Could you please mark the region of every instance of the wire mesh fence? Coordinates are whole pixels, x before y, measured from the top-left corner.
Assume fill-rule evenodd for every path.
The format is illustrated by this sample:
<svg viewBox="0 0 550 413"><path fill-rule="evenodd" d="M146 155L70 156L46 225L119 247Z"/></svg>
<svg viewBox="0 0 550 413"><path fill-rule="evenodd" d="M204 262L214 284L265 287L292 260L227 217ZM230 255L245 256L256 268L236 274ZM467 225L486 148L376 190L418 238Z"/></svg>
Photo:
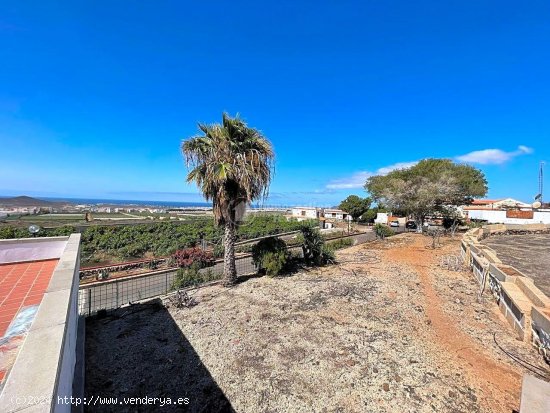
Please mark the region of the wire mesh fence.
<svg viewBox="0 0 550 413"><path fill-rule="evenodd" d="M101 310L112 310L127 304L149 298L164 295L172 291L178 268L164 270L128 277L124 277L81 285L79 291L79 311L81 315L87 316L95 314ZM253 263L250 254L236 257L236 267L238 276L247 275L256 272L256 268ZM213 266L202 269L201 272L210 271L212 278L220 278L223 273L223 261L219 260Z"/></svg>
<svg viewBox="0 0 550 413"><path fill-rule="evenodd" d="M81 285L79 291L79 311L81 315L88 316L93 315L102 310L112 310L133 302L167 294L172 291L178 268L172 268L128 277L115 278ZM238 277L255 273L257 270L252 260L251 254L241 254L236 257L236 268ZM377 237L371 232L338 237L352 239L354 245L372 241ZM223 260L217 260L213 266L200 270L201 271L209 271L212 279L221 278L223 271ZM301 246L291 246L288 250L295 255L301 255L302 251Z"/></svg>

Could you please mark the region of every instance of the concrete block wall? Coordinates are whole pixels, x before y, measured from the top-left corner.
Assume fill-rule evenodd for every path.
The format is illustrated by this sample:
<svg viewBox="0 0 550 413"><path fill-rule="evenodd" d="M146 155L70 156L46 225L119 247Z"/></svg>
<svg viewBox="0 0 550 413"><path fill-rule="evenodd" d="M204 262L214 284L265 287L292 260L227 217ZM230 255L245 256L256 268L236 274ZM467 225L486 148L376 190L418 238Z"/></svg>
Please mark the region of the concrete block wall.
<svg viewBox="0 0 550 413"><path fill-rule="evenodd" d="M544 356L547 361L550 361L550 310L534 307L531 314L532 318L532 328L533 344L538 348L540 353Z"/></svg>
<svg viewBox="0 0 550 413"><path fill-rule="evenodd" d="M479 228L471 229L464 234L461 246L461 254L465 264L469 265L476 278L480 282L479 267L488 269L487 281L490 286L489 290L495 297L501 311L520 339L532 342L550 361L550 299L535 284L532 279L514 267L503 264L494 250L480 243L483 238L495 234L509 231L536 232L550 230L550 224L493 224Z"/></svg>

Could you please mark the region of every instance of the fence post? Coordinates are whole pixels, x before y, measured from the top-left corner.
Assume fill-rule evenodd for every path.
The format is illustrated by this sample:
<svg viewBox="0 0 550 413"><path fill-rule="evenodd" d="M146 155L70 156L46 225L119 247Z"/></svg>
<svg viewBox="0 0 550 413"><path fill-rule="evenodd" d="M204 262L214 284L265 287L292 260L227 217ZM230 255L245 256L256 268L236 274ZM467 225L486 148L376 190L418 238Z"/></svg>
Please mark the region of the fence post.
<svg viewBox="0 0 550 413"><path fill-rule="evenodd" d="M165 294L169 293L168 292L168 272L166 272L165 275Z"/></svg>
<svg viewBox="0 0 550 413"><path fill-rule="evenodd" d="M91 288L88 288L88 314L86 315L90 316L91 314L91 305L92 307L91 300Z"/></svg>
<svg viewBox="0 0 550 413"><path fill-rule="evenodd" d="M116 307L114 308L119 308L119 284L120 283L116 282Z"/></svg>

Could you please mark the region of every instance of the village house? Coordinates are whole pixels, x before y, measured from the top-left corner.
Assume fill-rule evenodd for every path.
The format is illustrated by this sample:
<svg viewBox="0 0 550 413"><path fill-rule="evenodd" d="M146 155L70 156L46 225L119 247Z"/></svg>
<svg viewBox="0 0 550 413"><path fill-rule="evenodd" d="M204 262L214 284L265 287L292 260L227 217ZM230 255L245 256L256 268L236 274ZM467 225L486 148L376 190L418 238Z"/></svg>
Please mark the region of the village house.
<svg viewBox="0 0 550 413"><path fill-rule="evenodd" d="M291 214L288 218L298 219L296 220L301 221L312 219L319 219L321 229L330 229L335 227L339 223L345 222L351 219L351 216L346 212L340 209L311 207L295 207L291 209Z"/></svg>
<svg viewBox="0 0 550 413"><path fill-rule="evenodd" d="M485 221L490 224L495 223L511 224L550 223L550 209L535 208L530 204L510 198L496 200L475 200L469 205L461 207L463 217L467 220L474 220Z"/></svg>

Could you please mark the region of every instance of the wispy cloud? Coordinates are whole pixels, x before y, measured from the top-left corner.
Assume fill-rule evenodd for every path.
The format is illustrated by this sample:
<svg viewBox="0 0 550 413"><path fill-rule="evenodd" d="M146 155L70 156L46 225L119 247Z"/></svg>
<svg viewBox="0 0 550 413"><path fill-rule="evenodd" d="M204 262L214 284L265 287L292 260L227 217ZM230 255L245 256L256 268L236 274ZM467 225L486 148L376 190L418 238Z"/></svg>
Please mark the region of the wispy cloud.
<svg viewBox="0 0 550 413"><path fill-rule="evenodd" d="M506 163L514 158L519 156L533 153L533 149L523 145L519 145L517 150L508 152L500 149L487 149L475 151L454 157L454 159L461 162L485 165ZM376 171L359 171L348 177L330 181L325 187L330 190L362 188L369 177L379 175L385 175L397 169L404 169L416 165L418 161L401 162L377 169Z"/></svg>
<svg viewBox="0 0 550 413"><path fill-rule="evenodd" d="M532 153L534 149L521 145L514 151L507 152L500 149L487 149L475 151L462 155L456 157L455 159L462 162L479 164L483 165L496 164L503 164L518 156Z"/></svg>
<svg viewBox="0 0 550 413"><path fill-rule="evenodd" d="M327 189L347 189L362 188L369 177L379 175L385 175L395 170L399 169L403 169L411 167L418 163L418 161L413 161L411 162L401 162L380 168L375 171L361 171L356 173L349 177L341 179L334 180L328 183L326 186Z"/></svg>

